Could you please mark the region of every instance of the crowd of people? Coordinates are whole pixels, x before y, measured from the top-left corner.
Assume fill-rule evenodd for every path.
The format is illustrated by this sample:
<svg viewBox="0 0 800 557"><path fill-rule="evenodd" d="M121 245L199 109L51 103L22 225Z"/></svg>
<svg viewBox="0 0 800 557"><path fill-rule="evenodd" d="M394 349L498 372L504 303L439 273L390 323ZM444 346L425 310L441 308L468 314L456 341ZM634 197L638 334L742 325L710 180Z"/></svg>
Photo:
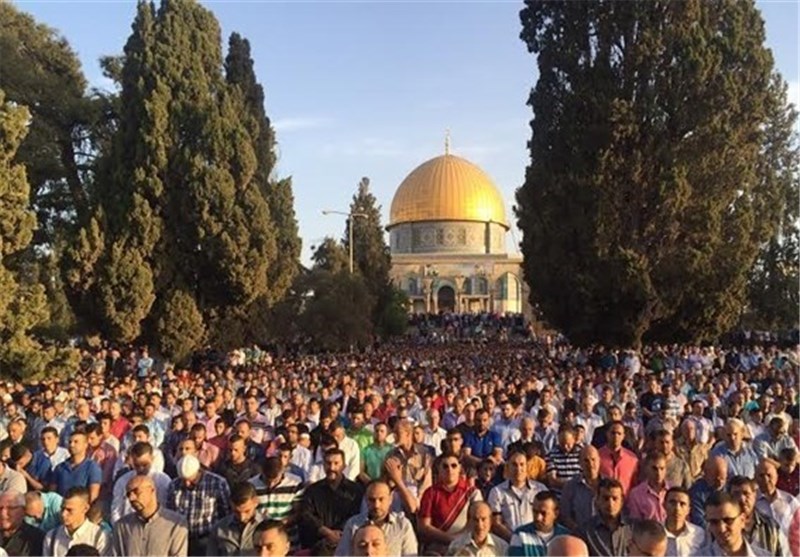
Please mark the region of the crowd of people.
<svg viewBox="0 0 800 557"><path fill-rule="evenodd" d="M592 555L599 556L800 555L798 377L800 350L773 347L649 346L642 350L586 349L529 339L525 342L454 343L425 346L397 343L362 354L279 356L254 347L211 358L195 358L187 370L161 362L144 348L86 350L82 370L66 380L0 383L0 547L9 555L404 555Z"/></svg>

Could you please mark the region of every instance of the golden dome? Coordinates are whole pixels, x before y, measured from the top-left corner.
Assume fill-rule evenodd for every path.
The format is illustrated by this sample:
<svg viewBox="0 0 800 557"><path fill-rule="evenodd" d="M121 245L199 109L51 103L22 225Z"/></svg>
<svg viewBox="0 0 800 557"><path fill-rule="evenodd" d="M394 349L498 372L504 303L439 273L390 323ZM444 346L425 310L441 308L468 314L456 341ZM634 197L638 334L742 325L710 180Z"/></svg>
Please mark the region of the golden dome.
<svg viewBox="0 0 800 557"><path fill-rule="evenodd" d="M499 223L508 228L502 196L489 177L479 167L464 159L450 154L446 154L429 160L419 166L406 177L397 190L391 205L389 227L408 222L431 221L470 221Z"/></svg>

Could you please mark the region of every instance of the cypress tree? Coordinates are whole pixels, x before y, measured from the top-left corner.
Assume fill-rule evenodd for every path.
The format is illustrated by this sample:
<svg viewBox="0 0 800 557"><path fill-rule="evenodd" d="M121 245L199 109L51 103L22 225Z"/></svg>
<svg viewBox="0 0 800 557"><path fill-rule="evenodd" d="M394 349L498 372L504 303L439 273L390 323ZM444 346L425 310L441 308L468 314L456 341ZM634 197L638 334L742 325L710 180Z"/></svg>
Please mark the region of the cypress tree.
<svg viewBox="0 0 800 557"><path fill-rule="evenodd" d="M530 166L517 196L517 219L523 234L524 271L531 288L531 301L551 324L565 331L573 341L636 344L646 335L654 339L695 340L713 338L737 320L744 299L746 279L761 246L775 231L773 203L783 192L760 164L772 118L787 108L776 104L772 57L765 45L763 22L752 1L553 2L528 0L521 14L523 42L537 57L540 75L528 101L533 110Z"/></svg>
<svg viewBox="0 0 800 557"><path fill-rule="evenodd" d="M230 36L228 52L225 62L226 78L227 82L238 89L242 97L246 113L246 122L255 150L257 165L253 181L267 202L276 238L276 256L269 269L269 292L271 299L278 300L286 293L298 271L301 245L295 213L291 178L277 179L273 175L276 162L274 130L266 113L264 89L256 79L249 41L234 33Z"/></svg>
<svg viewBox="0 0 800 557"><path fill-rule="evenodd" d="M50 317L44 287L39 283L28 284L8 267L9 258L27 247L32 239L36 224L35 213L29 209L30 190L24 166L14 161L15 155L27 131L30 115L26 108L6 101L4 92L0 89L0 374L7 377L31 378L61 374L77 362L78 357L75 351L43 346L31 333L34 328L46 324Z"/></svg>
<svg viewBox="0 0 800 557"><path fill-rule="evenodd" d="M83 230L70 255L69 278L82 294L98 301L97 312L104 330L118 340L131 340L141 336L143 323L151 332L171 322L184 324L184 337L197 341L222 326L227 315L244 311L254 299L268 294L267 272L275 255L275 242L267 204L253 180L258 162L245 121L241 96L224 82L219 24L211 13L191 0L164 0L158 10L151 4L140 1L132 33L126 45L121 75L120 122L98 183L97 212ZM173 345L160 347L174 354L185 353L186 348Z"/></svg>

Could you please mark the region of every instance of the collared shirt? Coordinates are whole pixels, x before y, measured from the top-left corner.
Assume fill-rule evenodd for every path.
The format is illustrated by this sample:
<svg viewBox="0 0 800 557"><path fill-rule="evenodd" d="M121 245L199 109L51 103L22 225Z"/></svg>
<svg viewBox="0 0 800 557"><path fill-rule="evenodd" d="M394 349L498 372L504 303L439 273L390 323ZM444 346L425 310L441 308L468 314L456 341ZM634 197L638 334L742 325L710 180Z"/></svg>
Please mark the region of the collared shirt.
<svg viewBox="0 0 800 557"><path fill-rule="evenodd" d="M390 512L383 523L377 524L384 532L387 545L387 555L398 556L418 556L418 541L412 525L408 518L403 513L395 512ZM347 520L342 530L342 536L333 555L338 556L352 555L351 545L353 536L358 529L367 524L376 524L369 519L367 512L361 512Z"/></svg>
<svg viewBox="0 0 800 557"><path fill-rule="evenodd" d="M773 519L781 528L786 528L790 521L794 511L800 504L796 501L794 497L787 493L778 489L775 496L774 500L768 499L764 494L759 492L756 502L756 509L763 514Z"/></svg>
<svg viewBox="0 0 800 557"><path fill-rule="evenodd" d="M709 450L708 445L696 443L690 447L684 444L676 443L675 448L675 453L687 463L691 477L693 481L701 477L703 465L708 456Z"/></svg>
<svg viewBox="0 0 800 557"><path fill-rule="evenodd" d="M362 458L366 474L372 479L377 479L381 477L383 470L383 464L388 454L394 449L393 445L387 443L381 446L372 443L362 451Z"/></svg>
<svg viewBox="0 0 800 557"><path fill-rule="evenodd" d="M52 455L45 452L44 449L37 450L33 455L33 457L27 468L27 470L33 477L41 482L46 481L50 473L60 464L70 458L70 454L66 448L58 446Z"/></svg>
<svg viewBox="0 0 800 557"><path fill-rule="evenodd" d="M48 532L44 538L43 547L43 555L46 557L64 557L72 545L85 544L93 546L98 550L100 555L107 555L110 548L110 536L103 528L87 519L85 519L83 523L71 533L67 531L66 527L62 525Z"/></svg>
<svg viewBox="0 0 800 557"><path fill-rule="evenodd" d="M242 524L234 515L229 515L213 526L210 535L206 554L217 556L234 556L251 554L254 548L253 533L257 525L266 518L263 514L257 511L248 523Z"/></svg>
<svg viewBox="0 0 800 557"><path fill-rule="evenodd" d="M618 526L613 530L607 526L599 514L585 523L579 530L580 536L587 544L590 555L601 557L610 557L622 555L626 555L629 541L631 537L631 528L621 517Z"/></svg>
<svg viewBox="0 0 800 557"><path fill-rule="evenodd" d="M230 492L227 482L221 476L203 470L199 479L192 487L187 487L180 478L173 480L170 485L167 496L167 508L181 513L186 517L190 535L200 537L207 536L213 524L225 517L231 512L230 501Z"/></svg>
<svg viewBox="0 0 800 557"><path fill-rule="evenodd" d="M560 446L556 445L551 452L547 454L546 459L547 469L546 473L549 475L554 474L558 479L566 481L580 475L581 471L580 462L580 453L582 449L581 445L576 444L569 452L564 452ZM561 489L557 488L553 488L554 493L561 495Z"/></svg>
<svg viewBox="0 0 800 557"><path fill-rule="evenodd" d="M739 475L751 478L755 478L755 473L759 460L758 456L752 448L747 443L743 444L737 454L728 449L727 442L722 442L711 451L711 456L722 456L727 461L728 467L728 477Z"/></svg>
<svg viewBox="0 0 800 557"><path fill-rule="evenodd" d="M667 490L667 486L663 486L660 490L656 490L647 482L642 482L631 489L626 501L628 516L634 519L652 519L663 523L666 519L666 511L664 507L664 501Z"/></svg>
<svg viewBox="0 0 800 557"><path fill-rule="evenodd" d="M547 489L543 484L533 481L528 481L520 488L513 486L509 479L490 489L487 501L493 513L502 515L503 522L508 529L512 531L521 526L533 521L532 505L536 494Z"/></svg>
<svg viewBox="0 0 800 557"><path fill-rule="evenodd" d="M40 494L43 506L43 516L38 520L28 516L25 517L25 522L40 529L41 531L46 532L61 525L61 508L63 499L58 493L52 492L42 492Z"/></svg>
<svg viewBox="0 0 800 557"><path fill-rule="evenodd" d="M536 530L532 522L524 525L514 530L507 555L514 557L537 557L546 555L547 551L547 545L554 536L569 534L569 530L565 527L559 524L555 525L553 531L548 534L544 534Z"/></svg>
<svg viewBox="0 0 800 557"><path fill-rule="evenodd" d="M343 477L335 487L327 479L314 483L307 488L303 496L300 535L304 547L314 547L321 539L318 529L322 526L334 529L341 529L349 518L359 512L360 503L363 496L363 486Z"/></svg>
<svg viewBox="0 0 800 557"><path fill-rule="evenodd" d="M51 483L56 485L55 491L64 496L69 489L73 487L81 487L88 488L92 485L98 485L102 483L102 471L99 465L93 460L87 456L80 464L73 466L70 460L65 461L60 464L53 470Z"/></svg>
<svg viewBox="0 0 800 557"><path fill-rule="evenodd" d="M448 547L447 554L455 556L476 557L497 557L507 555L508 545L505 541L495 535L490 533L484 543L479 546L474 540L471 532L466 531L455 538Z"/></svg>
<svg viewBox="0 0 800 557"><path fill-rule="evenodd" d="M249 480L256 490L258 501L258 509L268 518L276 520L285 520L291 513L293 507L299 503L302 498L303 492L303 487L300 481L285 474L276 486L270 487L266 484L262 476L259 475Z"/></svg>
<svg viewBox="0 0 800 557"><path fill-rule="evenodd" d="M791 448L797 450L797 445L790 435L781 435L776 440L768 430L754 438L753 447L760 458L771 458L778 461L781 450L787 448Z"/></svg>
<svg viewBox="0 0 800 557"><path fill-rule="evenodd" d="M689 520L696 525L705 528L706 524L705 519L705 503L711 494L718 491L708 484L703 477L693 484L689 491L691 502L691 510Z"/></svg>
<svg viewBox="0 0 800 557"><path fill-rule="evenodd" d="M501 446L506 451L510 443L514 441L513 437L515 432L519 431L520 420L515 418L507 419L501 417L494 422L491 428L499 437Z"/></svg>
<svg viewBox="0 0 800 557"><path fill-rule="evenodd" d="M495 431L490 430L480 435L474 430L470 430L464 437L464 448L469 448L472 456L482 459L492 455L495 448L502 448L501 436Z"/></svg>
<svg viewBox="0 0 800 557"><path fill-rule="evenodd" d="M596 515L595 500L595 493L582 476L578 476L571 479L564 485L561 497L561 514L569 518L579 526Z"/></svg>
<svg viewBox="0 0 800 557"><path fill-rule="evenodd" d="M752 527L749 531L745 528L743 534L749 543L760 547L768 551L771 555L778 556L787 554L785 545L780 527L773 519L756 510L753 512L753 523Z"/></svg>
<svg viewBox="0 0 800 557"><path fill-rule="evenodd" d="M429 427L425 427L424 438L425 444L433 447L436 456L442 455L442 443L446 438L447 431L441 427L439 427L435 430L433 430Z"/></svg>
<svg viewBox="0 0 800 557"><path fill-rule="evenodd" d="M616 479L622 484L624 494L628 494L635 481L638 468L638 459L632 452L624 448L620 448L618 453L614 453L607 445L598 450L600 458L600 475Z"/></svg>
<svg viewBox="0 0 800 557"><path fill-rule="evenodd" d="M691 523L687 522L680 533L674 534L666 529L667 537L667 546L666 557L692 557L699 554L700 548L705 544L706 536L705 530Z"/></svg>
<svg viewBox="0 0 800 557"><path fill-rule="evenodd" d="M188 531L185 517L178 513L164 508L159 508L154 515L147 520L142 519L137 513L131 513L122 518L114 527L112 535L112 545L113 555L119 557L123 556L140 557L156 555L166 557L186 557L188 553Z"/></svg>

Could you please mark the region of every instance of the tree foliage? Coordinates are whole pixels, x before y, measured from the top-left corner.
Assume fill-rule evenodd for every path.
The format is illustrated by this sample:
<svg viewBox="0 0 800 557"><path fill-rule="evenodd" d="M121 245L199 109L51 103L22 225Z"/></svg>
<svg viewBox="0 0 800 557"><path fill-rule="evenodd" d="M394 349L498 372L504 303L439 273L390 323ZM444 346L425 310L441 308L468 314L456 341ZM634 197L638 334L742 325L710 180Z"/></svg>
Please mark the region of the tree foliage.
<svg viewBox="0 0 800 557"><path fill-rule="evenodd" d="M187 334L193 341L207 333L212 337L231 315L245 313L250 303L269 292L268 272L276 256L275 233L268 206L256 180L260 162L253 141L253 120L248 118L241 91L227 84L222 71L220 28L212 13L191 0L165 0L157 10L153 4L140 1L120 69L119 125L107 153L98 166L95 209L66 253L64 275L75 300L86 312L91 312L99 330L110 332L113 340L132 341L147 331L146 339L166 343L160 347L177 355L185 353L185 347L170 338L147 338L154 330L165 332L172 322L169 311L181 310L177 321L193 328Z"/></svg>
<svg viewBox="0 0 800 557"><path fill-rule="evenodd" d="M273 173L276 161L274 130L266 113L264 92L256 77L249 42L234 32L229 39L229 46L225 64L227 82L240 92L246 113L245 121L254 145L257 162L253 183L259 190L268 204L271 220L274 224L276 241L276 256L269 268L269 290L273 300L279 299L286 293L298 271L301 245L295 213L291 178L276 179Z"/></svg>
<svg viewBox="0 0 800 557"><path fill-rule="evenodd" d="M398 312L407 313L400 291L392 286L390 277L391 263L390 251L385 238L385 231L381 221L381 209L375 197L369 190L370 179L364 176L359 183L357 191L354 195L350 207L350 214L362 215L348 220L343 239L344 249L349 249L349 227L353 225L353 255L356 269L363 277L375 302L375 307L372 318L378 331L385 336L401 333L405 328L398 318Z"/></svg>
<svg viewBox="0 0 800 557"><path fill-rule="evenodd" d="M33 329L48 322L49 314L45 289L41 284L22 280L7 265L8 258L25 249L32 240L36 222L34 212L29 209L30 190L24 166L15 162L14 158L27 130L30 114L26 108L6 101L4 92L0 89L0 374L20 378L34 378L46 375L61 375L77 363L77 354L73 351L43 345L32 333Z"/></svg>
<svg viewBox="0 0 800 557"><path fill-rule="evenodd" d="M78 58L65 39L59 36L55 30L35 22L32 17L19 11L11 2L1 2L0 7L0 83L9 101L28 107L31 115L29 130L17 153L16 160L27 168L28 181L31 189L30 202L38 221L32 245L49 245L64 233L64 229L72 225L75 218L86 214L89 208L87 185L90 181L93 155L92 132L94 124L102 115L99 105L85 93L87 84L82 72Z"/></svg>
<svg viewBox="0 0 800 557"><path fill-rule="evenodd" d="M565 331L576 342L638 343L644 337L675 340L711 339L735 323L745 299L748 273L762 246L775 234L785 192L786 167L768 168L764 156L772 140L776 161L792 146L780 133L768 134L772 125L785 129L778 117L790 121L769 50L764 45L764 25L751 1L552 2L528 0L521 14L523 42L538 57L539 77L528 103L533 108L531 158L524 185L517 192L517 217L523 236L524 271L531 288L531 300L547 321Z"/></svg>

